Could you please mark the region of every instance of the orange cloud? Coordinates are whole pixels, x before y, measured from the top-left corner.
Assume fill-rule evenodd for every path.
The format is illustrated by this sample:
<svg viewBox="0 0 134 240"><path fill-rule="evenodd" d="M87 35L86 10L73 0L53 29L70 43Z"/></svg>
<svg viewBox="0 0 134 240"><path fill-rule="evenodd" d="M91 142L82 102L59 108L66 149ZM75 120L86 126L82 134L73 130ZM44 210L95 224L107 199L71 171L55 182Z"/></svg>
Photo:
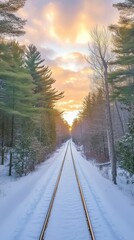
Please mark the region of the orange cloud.
<svg viewBox="0 0 134 240"><path fill-rule="evenodd" d="M88 76L89 76L89 68L86 68L81 71L73 71L66 69L66 70L60 67L53 67L52 69L53 75L56 80L55 87L60 91L64 91L64 99L58 102L56 105L60 110L68 111L69 110L78 110L80 109L84 98L88 93L90 89L90 84Z"/></svg>
<svg viewBox="0 0 134 240"><path fill-rule="evenodd" d="M45 3L40 0L37 2L30 0L26 2L26 6L20 11L20 15L25 18L28 18L28 22L26 28L28 38L29 37L34 41L35 35L33 35L33 39L31 32L36 29L38 31L38 43L48 42L48 40L52 41L56 41L61 44L67 44L71 43L82 44L86 44L89 39L89 30L97 24L106 25L111 23L116 16L116 10L111 6L114 1L100 0L89 1L89 0L65 1L66 0L60 1L45 1ZM35 42L37 42L37 38L36 37Z"/></svg>
<svg viewBox="0 0 134 240"><path fill-rule="evenodd" d="M42 54L42 57L46 59L46 63L52 70L53 76L56 80L54 86L57 90L65 92L65 97L55 105L61 110L68 112L72 111L76 113L81 107L82 102L84 98L88 93L92 84L89 80L89 69L85 59L84 60L84 55L88 54L88 50L89 32L96 24L106 26L116 21L118 16L116 11L111 5L118 0L93 0L95 1L87 0L65 0L59 1L51 0L27 0L24 8L19 11L19 15L23 18L28 19L25 29L26 31L26 35L20 38L22 42L27 44L34 43Z"/></svg>
<svg viewBox="0 0 134 240"><path fill-rule="evenodd" d="M64 69L68 69L73 71L77 71L81 69L83 69L83 67L87 66L87 63L86 63L84 55L79 52L72 52L68 54L65 54L54 59L56 60L53 61L53 65L55 63L56 66L59 66L63 68Z"/></svg>

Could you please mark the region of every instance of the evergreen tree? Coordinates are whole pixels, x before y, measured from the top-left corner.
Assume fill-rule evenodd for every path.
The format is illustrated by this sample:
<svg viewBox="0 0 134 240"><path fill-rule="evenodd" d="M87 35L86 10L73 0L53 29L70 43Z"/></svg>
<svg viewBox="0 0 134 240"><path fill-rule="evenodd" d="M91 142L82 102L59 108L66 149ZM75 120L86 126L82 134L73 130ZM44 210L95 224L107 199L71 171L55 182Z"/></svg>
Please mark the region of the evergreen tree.
<svg viewBox="0 0 134 240"><path fill-rule="evenodd" d="M119 3L114 5L118 10L120 14L120 18L118 24L112 25L111 24L110 29L113 33L113 41L114 47L113 51L114 51L116 56L116 60L111 63L111 64L115 65L116 69L110 75L110 79L113 85L114 95L118 100L123 102L124 104L128 105L128 109L130 110L133 108L134 96L134 43L133 45L134 39L134 4L132 0L127 0L123 3Z"/></svg>
<svg viewBox="0 0 134 240"><path fill-rule="evenodd" d="M25 24L25 22L27 21L23 20L15 15L14 16L14 12L18 11L19 9L23 7L26 1L27 0L10 0L3 2L4 1L0 1L0 35L9 35L18 36L24 34L24 30L23 28Z"/></svg>
<svg viewBox="0 0 134 240"><path fill-rule="evenodd" d="M44 65L44 59L41 58L41 54L34 45L30 45L27 49L26 54L26 65L29 72L32 77L33 81L35 85L35 89L34 90L35 94L38 94L38 107L42 107L46 109L48 109L53 108L56 101L63 97L63 92L59 93L53 87L52 89L52 85L55 83L55 79L52 77L52 73L49 67Z"/></svg>
<svg viewBox="0 0 134 240"><path fill-rule="evenodd" d="M15 15L13 14L17 11L22 7L24 6L26 0L10 0L6 1L0 1L0 38L6 35L14 36L18 36L24 34L24 30L23 28L25 24L25 20L23 20ZM9 70L10 66L10 61L12 61L10 54L7 53L9 53L9 49L5 43L0 42L0 72L4 72L5 69ZM5 131L5 113L1 110L2 117L1 120L1 136L2 156L2 164L4 164L4 153ZM5 94L4 88L5 80L1 79L0 80L0 89L2 93L2 95L0 95L0 101L3 102L3 94ZM12 71L11 68L10 71ZM3 105L2 108L4 107Z"/></svg>
<svg viewBox="0 0 134 240"><path fill-rule="evenodd" d="M117 152L120 165L131 174L133 175L134 173L134 123L134 118L132 118L129 122L128 129L128 133L125 134L120 140L117 145Z"/></svg>
<svg viewBox="0 0 134 240"><path fill-rule="evenodd" d="M63 92L59 93L55 90L52 86L55 81L56 80L52 77L52 73L48 66L44 66L44 59L41 58L41 54L34 45L31 45L27 48L26 53L26 58L25 63L26 61L26 66L32 78L33 82L35 86L34 90L34 94L37 95L37 103L36 105L40 110L41 115L40 120L40 125L37 129L37 133L38 139L39 140L45 145L49 148L49 146L51 150L54 146L56 142L56 130L54 113L53 109L54 109L55 102L63 97Z"/></svg>
<svg viewBox="0 0 134 240"><path fill-rule="evenodd" d="M34 170L35 166L35 165L38 161L37 153L37 149L36 146L33 146L34 132L35 123L29 118L21 118L19 121L20 124L18 125L20 126L17 132L17 138L14 150L15 152L14 157L13 164L15 171L19 176L26 175L27 175L27 173ZM39 149L39 144L38 146L38 151Z"/></svg>
<svg viewBox="0 0 134 240"><path fill-rule="evenodd" d="M9 43L6 43L6 50L3 54L3 60L8 59L9 65L4 68L0 70L0 77L2 84L2 86L0 90L1 97L0 102L0 110L2 111L3 115L3 123L6 116L7 118L7 116L11 117L11 128L10 147L13 148L15 144L14 142L15 126L15 120L16 116L21 117L35 117L35 112L36 108L34 106L34 99L32 97L34 85L33 85L31 77L28 72L24 67L23 62L24 51L22 47L20 47L17 43L13 42ZM12 163L10 163L10 168L9 175L11 175L11 167ZM12 156L11 157L11 162L12 160Z"/></svg>
<svg viewBox="0 0 134 240"><path fill-rule="evenodd" d="M68 139L69 139L70 135L69 127L68 123L64 120L61 113L57 110L55 110L56 126L56 145L60 146L60 145Z"/></svg>
<svg viewBox="0 0 134 240"><path fill-rule="evenodd" d="M81 114L83 115L81 116L91 116L93 108L92 110L92 96L90 92L88 95L89 96L86 96L83 102L83 109Z"/></svg>
<svg viewBox="0 0 134 240"><path fill-rule="evenodd" d="M78 143L82 145L83 145L84 152L88 159L89 158L94 158L99 162L103 162L108 160L108 149L107 138L105 115L105 106L104 95L102 89L100 88L94 93L89 93L87 97L86 96L83 102L83 107L79 117L78 121L75 121L73 125L72 130L73 139Z"/></svg>
<svg viewBox="0 0 134 240"><path fill-rule="evenodd" d="M113 5L118 9L120 15L118 24L112 25L111 24L110 29L113 34L113 42L114 48L113 50L115 54L115 61L110 63L114 65L115 69L109 74L109 78L113 86L113 97L122 103L123 103L123 107L129 111L130 122L129 124L128 131L117 143L117 149L118 157L122 167L128 171L133 174L134 172L134 142L133 132L132 130L134 127L134 116L133 118L134 112L134 43L134 0L125 0L124 2Z"/></svg>

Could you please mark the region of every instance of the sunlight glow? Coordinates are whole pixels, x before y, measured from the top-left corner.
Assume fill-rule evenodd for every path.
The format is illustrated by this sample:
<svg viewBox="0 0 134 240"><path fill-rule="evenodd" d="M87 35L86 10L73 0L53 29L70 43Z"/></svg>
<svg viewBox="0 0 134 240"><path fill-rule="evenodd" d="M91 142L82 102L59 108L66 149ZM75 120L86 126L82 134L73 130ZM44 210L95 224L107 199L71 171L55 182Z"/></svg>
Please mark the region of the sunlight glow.
<svg viewBox="0 0 134 240"><path fill-rule="evenodd" d="M80 33L77 37L76 41L77 43L81 43L83 44L86 43L84 44L88 43L89 39L89 33L86 31L84 31Z"/></svg>
<svg viewBox="0 0 134 240"><path fill-rule="evenodd" d="M67 122L71 127L75 118L76 119L78 115L79 111L77 110L73 111L68 111L64 113L63 112L63 117Z"/></svg>

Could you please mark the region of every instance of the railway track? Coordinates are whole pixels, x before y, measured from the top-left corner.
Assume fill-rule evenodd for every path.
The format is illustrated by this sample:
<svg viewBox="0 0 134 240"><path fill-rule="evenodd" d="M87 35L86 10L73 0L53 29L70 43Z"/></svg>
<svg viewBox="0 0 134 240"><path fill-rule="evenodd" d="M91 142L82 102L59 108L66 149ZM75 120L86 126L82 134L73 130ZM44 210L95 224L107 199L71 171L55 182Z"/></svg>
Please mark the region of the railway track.
<svg viewBox="0 0 134 240"><path fill-rule="evenodd" d="M71 146L71 145L70 141L67 146L66 150L61 167L57 179L53 193L51 199L46 216L44 222L39 239L39 240L43 240L45 239L45 235L47 227L49 223L49 218L50 220L51 213L53 206L54 201L56 197L56 195L58 188L62 173L64 165L66 158L66 156L70 145L70 150L73 164L75 175L78 186L79 191L82 203L84 211L87 224L89 232L89 233L91 240L95 240L94 232L93 231L92 226L89 215L87 208L86 203L83 192L81 184L79 180L78 174L77 173L77 169L75 163Z"/></svg>

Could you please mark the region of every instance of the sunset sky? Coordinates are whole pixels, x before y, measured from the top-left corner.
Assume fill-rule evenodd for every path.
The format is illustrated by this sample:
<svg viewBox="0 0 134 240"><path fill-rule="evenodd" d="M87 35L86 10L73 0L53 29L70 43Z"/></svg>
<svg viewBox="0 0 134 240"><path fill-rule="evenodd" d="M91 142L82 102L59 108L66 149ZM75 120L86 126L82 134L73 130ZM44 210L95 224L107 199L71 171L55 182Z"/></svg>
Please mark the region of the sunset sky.
<svg viewBox="0 0 134 240"><path fill-rule="evenodd" d="M112 23L117 22L118 16L117 10L112 7L112 4L118 2L117 0L46 0L27 0L25 7L18 12L23 18L27 19L27 23L25 27L26 33L23 37L20 38L21 42L28 44L33 43L41 53L43 58L45 58L46 65L49 65L53 73L53 77L57 80L53 87L60 91L64 91L64 98L57 103L56 106L59 110L64 111L64 117L70 124L80 109L84 98L92 88L92 84L90 80L90 70L84 56L88 54L88 42L90 41L89 32L94 26L107 26Z"/></svg>

